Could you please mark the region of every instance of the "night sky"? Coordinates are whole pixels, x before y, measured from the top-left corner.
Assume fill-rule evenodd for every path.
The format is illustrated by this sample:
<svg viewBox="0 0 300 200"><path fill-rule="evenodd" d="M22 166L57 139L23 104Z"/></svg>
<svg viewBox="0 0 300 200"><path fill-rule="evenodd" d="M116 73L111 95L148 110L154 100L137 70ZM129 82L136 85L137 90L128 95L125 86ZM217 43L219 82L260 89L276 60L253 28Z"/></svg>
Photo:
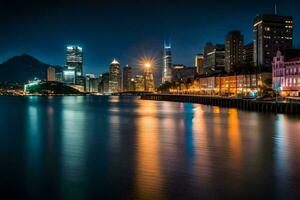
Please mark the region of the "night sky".
<svg viewBox="0 0 300 200"><path fill-rule="evenodd" d="M205 1L187 0L121 0L81 0L38 0L1 0L0 9L0 23L1 27L0 40L0 61L2 62L15 55L26 53L31 55L46 63L64 65L65 61L65 47L69 44L78 44L84 48L84 73L93 73L97 74L107 71L109 63L115 56L122 65L128 64L137 65L139 58L144 55L155 56L159 60L164 38L171 38L172 42L174 63L181 63L189 66L193 65L194 55L202 50L205 43L209 41L216 43L223 43L227 32L231 30L241 30L245 37L245 43L250 42L252 37L252 21L257 14L274 12L274 1L260 0L243 1L237 0L227 1L209 0ZM300 27L296 25L300 23L300 1L292 0L277 0L280 15L293 15L295 24L294 35L294 45L300 44Z"/></svg>

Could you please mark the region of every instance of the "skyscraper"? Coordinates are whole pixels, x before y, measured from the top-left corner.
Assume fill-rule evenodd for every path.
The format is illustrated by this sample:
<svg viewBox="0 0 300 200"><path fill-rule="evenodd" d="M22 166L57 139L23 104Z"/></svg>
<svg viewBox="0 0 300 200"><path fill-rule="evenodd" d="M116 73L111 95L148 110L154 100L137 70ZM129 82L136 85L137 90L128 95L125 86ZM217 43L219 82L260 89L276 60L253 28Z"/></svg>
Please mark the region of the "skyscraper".
<svg viewBox="0 0 300 200"><path fill-rule="evenodd" d="M255 66L266 68L271 68L272 64L272 60L278 50L283 51L287 49L292 48L293 42L293 20L291 16L283 16L277 15L276 11L274 15L258 15L254 20L253 27L254 55L254 62Z"/></svg>
<svg viewBox="0 0 300 200"><path fill-rule="evenodd" d="M172 58L171 47L171 43L170 41L168 42L165 41L164 46L164 57L163 55L164 60L162 76L162 83L169 82L171 82L172 72L171 73L172 67Z"/></svg>
<svg viewBox="0 0 300 200"><path fill-rule="evenodd" d="M152 68L151 64L147 64L145 65L144 76L144 85L145 91L149 92L153 92L155 89L154 84L154 80L153 75Z"/></svg>
<svg viewBox="0 0 300 200"><path fill-rule="evenodd" d="M128 65L126 65L123 69L123 92L130 91L130 86L132 75L132 68Z"/></svg>
<svg viewBox="0 0 300 200"><path fill-rule="evenodd" d="M244 46L243 55L243 62L248 65L253 65L253 52L254 48L253 47L253 43L250 43Z"/></svg>
<svg viewBox="0 0 300 200"><path fill-rule="evenodd" d="M100 76L99 91L100 93L105 94L109 93L109 73L103 73L105 74L101 74Z"/></svg>
<svg viewBox="0 0 300 200"><path fill-rule="evenodd" d="M219 44L213 45L211 42L207 43L204 49L204 73L208 74L218 72L223 71L225 66L225 47L223 44Z"/></svg>
<svg viewBox="0 0 300 200"><path fill-rule="evenodd" d="M66 65L69 71L70 70L75 70L76 72L76 81L75 79L76 84L84 85L83 78L83 50L81 47L77 46L67 46L66 59Z"/></svg>
<svg viewBox="0 0 300 200"><path fill-rule="evenodd" d="M144 76L142 75L136 75L135 78L135 91L140 92L145 91L145 83Z"/></svg>
<svg viewBox="0 0 300 200"><path fill-rule="evenodd" d="M69 69L73 68L74 69L76 70L76 75L78 76L82 76L83 72L82 73L83 63L83 51L81 47L77 46L68 46L67 49L67 53L66 64Z"/></svg>
<svg viewBox="0 0 300 200"><path fill-rule="evenodd" d="M121 92L121 71L119 62L115 59L114 59L110 65L109 70L109 92L112 93L116 93Z"/></svg>
<svg viewBox="0 0 300 200"><path fill-rule="evenodd" d="M201 53L200 53L196 55L195 59L195 63L196 71L198 74L202 74L203 72L203 68L204 62L203 64L204 60L204 55Z"/></svg>
<svg viewBox="0 0 300 200"><path fill-rule="evenodd" d="M244 38L240 31L232 31L227 34L227 35L225 43L225 70L228 72L232 71L233 66L237 66L243 63L243 54L244 42Z"/></svg>

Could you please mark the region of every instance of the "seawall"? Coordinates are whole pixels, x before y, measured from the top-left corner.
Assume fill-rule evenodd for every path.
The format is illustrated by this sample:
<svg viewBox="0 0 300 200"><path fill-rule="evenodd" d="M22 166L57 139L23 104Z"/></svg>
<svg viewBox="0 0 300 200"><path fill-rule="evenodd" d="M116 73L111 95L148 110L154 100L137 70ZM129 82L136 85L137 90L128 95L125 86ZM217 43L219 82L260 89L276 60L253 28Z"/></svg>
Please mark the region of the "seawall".
<svg viewBox="0 0 300 200"><path fill-rule="evenodd" d="M300 103L288 103L268 101L261 101L244 99L220 97L206 96L181 95L154 94L150 95L144 95L140 98L144 100L167 101L194 103L216 106L232 108L237 108L243 110L262 112L282 113L289 114L293 114L300 115Z"/></svg>

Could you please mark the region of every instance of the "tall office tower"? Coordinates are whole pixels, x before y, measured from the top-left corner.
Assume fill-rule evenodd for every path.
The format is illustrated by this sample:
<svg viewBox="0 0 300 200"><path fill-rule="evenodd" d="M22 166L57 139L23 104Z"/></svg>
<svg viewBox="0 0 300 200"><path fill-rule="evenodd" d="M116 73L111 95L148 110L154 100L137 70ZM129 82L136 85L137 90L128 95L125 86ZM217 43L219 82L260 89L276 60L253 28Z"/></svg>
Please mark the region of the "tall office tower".
<svg viewBox="0 0 300 200"><path fill-rule="evenodd" d="M93 84L92 86L93 82L93 78L94 79L96 78L94 74L86 74L85 77L85 92L92 92L93 90Z"/></svg>
<svg viewBox="0 0 300 200"><path fill-rule="evenodd" d="M243 55L243 62L248 65L253 65L253 43L250 43L244 46Z"/></svg>
<svg viewBox="0 0 300 200"><path fill-rule="evenodd" d="M145 90L145 83L144 76L142 75L136 75L135 78L135 91L140 92L146 91Z"/></svg>
<svg viewBox="0 0 300 200"><path fill-rule="evenodd" d="M105 74L101 74L100 76L99 91L100 93L105 94L109 93L109 73L103 73Z"/></svg>
<svg viewBox="0 0 300 200"><path fill-rule="evenodd" d="M253 28L254 56L253 54L255 66L261 67L264 69L271 69L273 56L275 58L277 50L283 51L287 49L292 48L293 44L293 20L291 16L282 16L278 15L276 10L274 15L259 15L254 19Z"/></svg>
<svg viewBox="0 0 300 200"><path fill-rule="evenodd" d="M145 91L150 92L154 92L155 89L154 84L154 80L153 76L152 67L150 64L146 64L144 72L144 85Z"/></svg>
<svg viewBox="0 0 300 200"><path fill-rule="evenodd" d="M51 67L48 67L47 70L47 81L56 81L56 75L55 68Z"/></svg>
<svg viewBox="0 0 300 200"><path fill-rule="evenodd" d="M197 54L195 58L195 62L196 72L199 74L203 74L204 56L202 53L198 53L200 54Z"/></svg>
<svg viewBox="0 0 300 200"><path fill-rule="evenodd" d="M109 89L110 93L116 93L121 92L121 71L119 62L115 59L114 59L110 65L109 70Z"/></svg>
<svg viewBox="0 0 300 200"><path fill-rule="evenodd" d="M225 46L222 44L213 45L213 44L209 42L206 45L204 48L204 73L207 74L219 72L223 71L225 67Z"/></svg>
<svg viewBox="0 0 300 200"><path fill-rule="evenodd" d="M69 69L75 69L76 71L76 76L82 76L83 74L83 51L81 47L77 46L68 46L67 49L66 60L66 64Z"/></svg>
<svg viewBox="0 0 300 200"><path fill-rule="evenodd" d="M244 37L241 33L240 31L232 31L227 34L227 35L225 43L225 70L228 72L232 71L234 66L238 66L242 64L243 62L243 55L244 41Z"/></svg>
<svg viewBox="0 0 300 200"><path fill-rule="evenodd" d="M132 68L128 65L126 65L123 69L123 92L130 91L130 86L132 75Z"/></svg>
<svg viewBox="0 0 300 200"><path fill-rule="evenodd" d="M164 54L163 56L164 60L162 76L162 83L169 82L171 82L172 64L172 58L171 47L171 43L170 41L168 42L165 41L164 44Z"/></svg>

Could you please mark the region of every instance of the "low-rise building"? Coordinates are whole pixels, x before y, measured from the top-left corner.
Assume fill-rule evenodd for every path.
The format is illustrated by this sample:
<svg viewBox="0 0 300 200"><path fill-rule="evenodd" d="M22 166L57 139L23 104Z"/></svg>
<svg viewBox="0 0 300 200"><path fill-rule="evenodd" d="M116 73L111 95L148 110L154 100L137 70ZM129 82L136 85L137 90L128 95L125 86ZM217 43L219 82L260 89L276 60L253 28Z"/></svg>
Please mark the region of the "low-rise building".
<svg viewBox="0 0 300 200"><path fill-rule="evenodd" d="M285 58L279 50L276 55L273 59L272 68L272 85L273 89L279 92L283 96L300 96L300 57L291 58L286 60L285 59Z"/></svg>

